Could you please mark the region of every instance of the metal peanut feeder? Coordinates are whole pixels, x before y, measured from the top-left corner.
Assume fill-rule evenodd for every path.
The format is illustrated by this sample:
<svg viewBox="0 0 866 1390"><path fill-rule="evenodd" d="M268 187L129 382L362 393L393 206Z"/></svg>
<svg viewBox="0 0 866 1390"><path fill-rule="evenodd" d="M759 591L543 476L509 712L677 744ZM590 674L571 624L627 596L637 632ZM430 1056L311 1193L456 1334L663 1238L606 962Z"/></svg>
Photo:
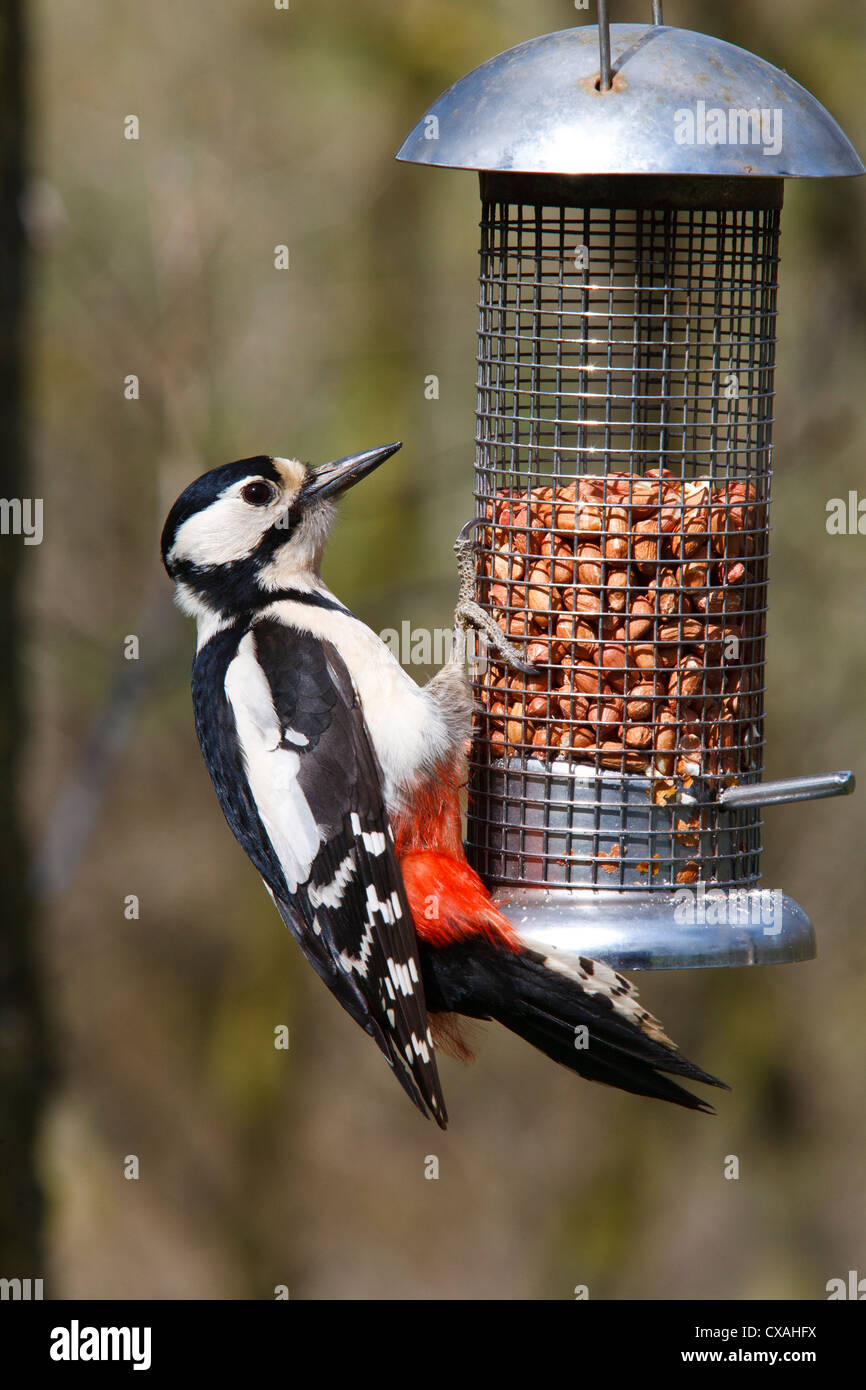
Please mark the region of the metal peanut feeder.
<svg viewBox="0 0 866 1390"><path fill-rule="evenodd" d="M820 104L791 78L748 52L706 35L664 26L656 3L651 24L607 24L606 4L599 3L599 24L532 39L486 62L442 95L408 136L397 159L479 171L482 203L475 474L478 600L538 670L533 678L492 662L474 676L478 711L469 783L469 858L525 940L549 950L578 951L630 969L797 961L815 955L813 924L791 898L759 891L762 807L852 791L850 772L762 784L764 675L779 227L785 177L855 176L865 169L847 138Z"/></svg>

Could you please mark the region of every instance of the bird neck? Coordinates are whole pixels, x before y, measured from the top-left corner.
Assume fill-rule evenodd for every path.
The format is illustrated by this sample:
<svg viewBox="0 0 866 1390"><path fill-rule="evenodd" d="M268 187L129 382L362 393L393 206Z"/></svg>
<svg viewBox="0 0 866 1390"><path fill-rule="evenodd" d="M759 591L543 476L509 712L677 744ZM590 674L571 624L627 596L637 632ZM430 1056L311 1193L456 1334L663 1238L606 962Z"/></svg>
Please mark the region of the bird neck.
<svg viewBox="0 0 866 1390"><path fill-rule="evenodd" d="M233 565L216 567L211 571L199 569L177 576L175 598L180 609L196 620L200 646L215 633L235 623L247 620L281 600L293 600L318 607L345 612L317 574L307 571L285 574L282 584L263 584L256 573L245 572L246 560Z"/></svg>

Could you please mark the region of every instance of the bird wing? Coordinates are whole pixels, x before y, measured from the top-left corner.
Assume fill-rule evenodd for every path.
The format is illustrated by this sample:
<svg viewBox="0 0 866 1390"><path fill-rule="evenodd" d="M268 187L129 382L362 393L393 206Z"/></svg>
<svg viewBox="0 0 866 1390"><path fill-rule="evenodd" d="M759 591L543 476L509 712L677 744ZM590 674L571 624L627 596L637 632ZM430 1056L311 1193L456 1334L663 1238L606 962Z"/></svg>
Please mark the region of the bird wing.
<svg viewBox="0 0 866 1390"><path fill-rule="evenodd" d="M413 1101L445 1127L446 1115L427 1018L415 930L383 799L382 776L350 674L334 645L269 617L259 619L238 638L238 630L218 634L199 652L192 677L199 739L220 803L234 834L260 872L282 917L310 962L354 1019L373 1037ZM214 691L225 691L214 709Z"/></svg>

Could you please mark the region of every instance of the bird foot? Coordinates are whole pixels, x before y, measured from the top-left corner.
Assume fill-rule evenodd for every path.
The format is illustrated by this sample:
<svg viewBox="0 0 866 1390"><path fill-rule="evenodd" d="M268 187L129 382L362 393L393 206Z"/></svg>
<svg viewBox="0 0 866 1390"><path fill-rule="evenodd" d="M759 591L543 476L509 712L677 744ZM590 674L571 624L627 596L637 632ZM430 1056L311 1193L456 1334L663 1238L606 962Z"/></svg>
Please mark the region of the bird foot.
<svg viewBox="0 0 866 1390"><path fill-rule="evenodd" d="M499 626L475 600L475 559L477 545L471 533L482 521L476 519L465 524L453 545L458 561L459 589L454 618L454 649L456 659L466 660L466 635L470 628L483 636L505 664L528 676L537 676L541 671L524 661L519 651L508 639Z"/></svg>

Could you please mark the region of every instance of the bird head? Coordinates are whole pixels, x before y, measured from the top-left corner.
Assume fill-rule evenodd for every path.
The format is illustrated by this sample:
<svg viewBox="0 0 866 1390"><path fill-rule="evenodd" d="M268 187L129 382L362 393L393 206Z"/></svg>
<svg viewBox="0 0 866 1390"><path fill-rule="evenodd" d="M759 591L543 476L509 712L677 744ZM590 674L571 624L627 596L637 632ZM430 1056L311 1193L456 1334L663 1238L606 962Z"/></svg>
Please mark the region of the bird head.
<svg viewBox="0 0 866 1390"><path fill-rule="evenodd" d="M195 615L237 613L272 601L283 590L308 586L318 578L321 556L335 513L334 500L402 447L395 443L348 456L314 469L294 459L260 456L223 465L202 475L186 488L170 511L162 533L162 559L169 576L176 582L179 605Z"/></svg>

